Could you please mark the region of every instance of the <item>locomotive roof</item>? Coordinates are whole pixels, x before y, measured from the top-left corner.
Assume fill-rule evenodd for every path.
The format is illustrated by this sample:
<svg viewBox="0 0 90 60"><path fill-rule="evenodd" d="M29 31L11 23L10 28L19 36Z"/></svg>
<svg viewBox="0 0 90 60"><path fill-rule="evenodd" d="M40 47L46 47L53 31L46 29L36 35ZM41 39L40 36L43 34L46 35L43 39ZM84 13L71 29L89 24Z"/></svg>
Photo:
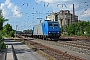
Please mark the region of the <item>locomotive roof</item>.
<svg viewBox="0 0 90 60"><path fill-rule="evenodd" d="M58 21L54 21L48 20L43 20L45 21L36 25L35 26L43 24L45 22L51 23L55 22L59 22Z"/></svg>
<svg viewBox="0 0 90 60"><path fill-rule="evenodd" d="M50 22L59 22L57 21L53 21L49 20L45 20L43 21Z"/></svg>

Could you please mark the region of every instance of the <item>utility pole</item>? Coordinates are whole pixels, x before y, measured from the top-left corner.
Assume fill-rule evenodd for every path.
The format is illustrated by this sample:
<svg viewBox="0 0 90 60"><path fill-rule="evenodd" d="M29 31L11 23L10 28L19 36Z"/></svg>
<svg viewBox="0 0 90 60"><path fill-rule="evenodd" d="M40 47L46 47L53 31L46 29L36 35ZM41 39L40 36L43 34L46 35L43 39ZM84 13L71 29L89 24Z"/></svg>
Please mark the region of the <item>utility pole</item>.
<svg viewBox="0 0 90 60"><path fill-rule="evenodd" d="M16 40L17 29L18 25L16 25L15 37Z"/></svg>
<svg viewBox="0 0 90 60"><path fill-rule="evenodd" d="M42 19L43 18L36 18L40 20L40 24L42 20Z"/></svg>

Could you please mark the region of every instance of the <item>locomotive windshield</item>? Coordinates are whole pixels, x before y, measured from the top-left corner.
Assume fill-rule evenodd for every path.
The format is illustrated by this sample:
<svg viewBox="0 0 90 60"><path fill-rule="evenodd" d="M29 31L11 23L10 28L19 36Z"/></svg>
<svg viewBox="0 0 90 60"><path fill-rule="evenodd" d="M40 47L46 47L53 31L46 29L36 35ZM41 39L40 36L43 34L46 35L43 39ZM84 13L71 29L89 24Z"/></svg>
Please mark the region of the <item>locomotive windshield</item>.
<svg viewBox="0 0 90 60"><path fill-rule="evenodd" d="M48 26L53 27L53 26L56 27L60 25L56 22L50 22L49 21Z"/></svg>
<svg viewBox="0 0 90 60"><path fill-rule="evenodd" d="M58 24L54 24L54 26L58 26Z"/></svg>

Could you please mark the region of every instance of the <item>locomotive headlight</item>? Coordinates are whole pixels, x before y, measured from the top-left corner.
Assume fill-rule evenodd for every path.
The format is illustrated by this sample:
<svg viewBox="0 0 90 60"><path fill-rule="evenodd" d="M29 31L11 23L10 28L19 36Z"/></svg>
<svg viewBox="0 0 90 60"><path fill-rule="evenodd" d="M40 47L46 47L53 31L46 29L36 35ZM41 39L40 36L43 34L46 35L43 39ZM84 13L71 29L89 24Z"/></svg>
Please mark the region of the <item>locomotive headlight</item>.
<svg viewBox="0 0 90 60"><path fill-rule="evenodd" d="M50 31L49 33L51 33Z"/></svg>
<svg viewBox="0 0 90 60"><path fill-rule="evenodd" d="M57 33L59 33L58 31Z"/></svg>

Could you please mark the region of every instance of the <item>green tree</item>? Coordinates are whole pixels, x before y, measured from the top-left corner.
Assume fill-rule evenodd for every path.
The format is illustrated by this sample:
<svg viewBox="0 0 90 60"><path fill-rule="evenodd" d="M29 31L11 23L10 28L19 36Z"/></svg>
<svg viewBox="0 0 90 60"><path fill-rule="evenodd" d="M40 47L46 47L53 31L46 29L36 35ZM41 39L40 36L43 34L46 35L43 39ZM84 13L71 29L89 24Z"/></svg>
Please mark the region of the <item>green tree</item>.
<svg viewBox="0 0 90 60"><path fill-rule="evenodd" d="M89 22L83 21L82 22L76 23L74 23L68 26L66 30L66 32L69 34L67 35L72 35L85 36L83 35L87 36L90 36L90 22L88 21Z"/></svg>
<svg viewBox="0 0 90 60"><path fill-rule="evenodd" d="M7 48L6 47L6 44L4 44L4 40L2 36L0 34L0 50L3 49Z"/></svg>
<svg viewBox="0 0 90 60"><path fill-rule="evenodd" d="M9 36L14 37L14 31L12 31L14 30L10 31Z"/></svg>
<svg viewBox="0 0 90 60"><path fill-rule="evenodd" d="M2 10L0 10L0 49L5 49L6 47L5 43L4 45L4 40L2 36L3 23L6 21L8 21L8 19L5 19L2 15Z"/></svg>
<svg viewBox="0 0 90 60"><path fill-rule="evenodd" d="M3 28L3 33L5 36L9 36L13 37L14 35L14 29L13 31L12 26L9 26L11 25L7 23Z"/></svg>
<svg viewBox="0 0 90 60"><path fill-rule="evenodd" d="M69 25L66 30L66 31L68 34L69 35L75 35L76 34L75 31L76 33L75 28L76 30L75 26L78 24L74 23L70 25Z"/></svg>
<svg viewBox="0 0 90 60"><path fill-rule="evenodd" d="M60 32L63 33L63 27L62 25Z"/></svg>
<svg viewBox="0 0 90 60"><path fill-rule="evenodd" d="M32 29L29 30L28 28L28 30L24 30L23 33L32 33Z"/></svg>
<svg viewBox="0 0 90 60"><path fill-rule="evenodd" d="M88 20L87 24L84 29L84 32L87 32L85 34L86 36L90 36L90 22Z"/></svg>
<svg viewBox="0 0 90 60"><path fill-rule="evenodd" d="M0 10L0 30L4 29L3 28L3 23L6 21L8 21L8 19L5 19L2 15L2 10Z"/></svg>

